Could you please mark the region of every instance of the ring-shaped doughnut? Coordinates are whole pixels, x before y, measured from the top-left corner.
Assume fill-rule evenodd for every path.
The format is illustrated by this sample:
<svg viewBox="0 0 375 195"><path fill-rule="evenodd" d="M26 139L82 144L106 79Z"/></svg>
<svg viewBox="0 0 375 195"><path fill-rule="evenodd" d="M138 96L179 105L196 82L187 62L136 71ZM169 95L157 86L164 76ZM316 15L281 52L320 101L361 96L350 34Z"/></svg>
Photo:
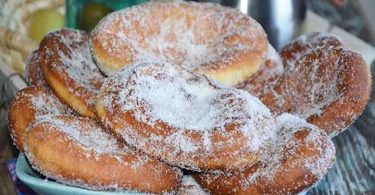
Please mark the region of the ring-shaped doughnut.
<svg viewBox="0 0 375 195"><path fill-rule="evenodd" d="M51 115L69 113L70 111L67 107L62 104L47 90L47 92L43 86L32 86L23 89L17 93L11 102L9 106L8 119L8 126L14 143L19 150L23 152L23 138L26 133L27 128L31 125L34 120L41 116L47 115Z"/></svg>
<svg viewBox="0 0 375 195"><path fill-rule="evenodd" d="M66 29L63 29L58 31L52 32L45 36L41 42L39 49L39 64L44 78L47 83L55 95L65 104L69 106L79 114L86 117L94 118L95 116L94 110L95 96L101 86L102 81L104 77L101 73L92 59L89 47L89 36L86 32Z"/></svg>
<svg viewBox="0 0 375 195"><path fill-rule="evenodd" d="M335 154L335 148L333 143L325 132L299 118L289 114L284 114L276 118L280 127L276 142L271 144L266 153L264 153L260 162L252 167L232 172L210 173L198 173L193 176L201 186L213 194L235 194L242 195L252 194L256 195L267 194L297 194L309 188L322 178L334 164Z"/></svg>
<svg viewBox="0 0 375 195"><path fill-rule="evenodd" d="M168 62L185 67L190 70L201 72L227 85L234 85L248 78L259 70L265 59L267 52L268 42L265 33L262 28L255 20L235 9L223 7L217 4L207 3L184 2L182 3L148 3L115 12L110 14L100 21L91 34L91 44L93 56L102 71L108 75L112 74L130 64L146 62Z"/></svg>
<svg viewBox="0 0 375 195"><path fill-rule="evenodd" d="M150 155L158 158L170 164L194 170L230 169L236 167L248 166L258 161L258 154L260 149L267 141L275 136L276 127L273 117L268 109L257 99L244 91L233 88L227 88L217 84L203 75L195 73L169 63L146 63L128 67L106 79L97 100L97 109L98 119L109 129L124 139L126 143Z"/></svg>
<svg viewBox="0 0 375 195"><path fill-rule="evenodd" d="M68 185L83 187L87 189L102 190L129 190L138 192L161 193L170 192L178 188L182 174L178 168L171 167L164 163L147 157L141 154L136 152L125 146L120 144L116 138L105 130L93 120L69 115L58 115L56 116L39 118L29 129L24 139L25 147L25 154L33 168L49 178Z"/></svg>

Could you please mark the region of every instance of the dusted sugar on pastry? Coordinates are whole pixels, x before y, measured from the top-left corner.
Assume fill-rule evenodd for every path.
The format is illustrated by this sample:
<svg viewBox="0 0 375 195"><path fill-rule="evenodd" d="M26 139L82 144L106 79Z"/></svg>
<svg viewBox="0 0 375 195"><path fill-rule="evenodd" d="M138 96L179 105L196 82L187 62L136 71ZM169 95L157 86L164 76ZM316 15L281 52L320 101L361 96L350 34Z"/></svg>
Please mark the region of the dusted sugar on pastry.
<svg viewBox="0 0 375 195"><path fill-rule="evenodd" d="M47 90L42 86L32 86L23 89L17 93L11 102L9 107L8 118L8 126L10 130L12 139L13 139L14 143L19 150L23 152L23 138L25 135L28 127L38 118L42 116L48 115L50 116L58 114L66 114L72 111L69 109L60 102Z"/></svg>
<svg viewBox="0 0 375 195"><path fill-rule="evenodd" d="M194 170L228 169L247 166L257 162L259 157L259 153L267 141L275 138L277 128L273 117L268 109L256 98L244 91L233 88L226 88L203 76L172 64L164 63L146 63L128 67L106 79L99 94L96 107L99 120L114 133L124 139L126 143L150 155L158 158L170 164Z"/></svg>
<svg viewBox="0 0 375 195"><path fill-rule="evenodd" d="M257 97L261 97L267 89L271 89L275 82L284 72L284 66L281 57L273 47L273 46L269 44L268 49L266 60L259 71L248 79L236 85L237 88L242 89Z"/></svg>
<svg viewBox="0 0 375 195"><path fill-rule="evenodd" d="M209 193L202 188L195 180L191 175L184 175L182 178L181 184L176 194L179 195L209 195Z"/></svg>
<svg viewBox="0 0 375 195"><path fill-rule="evenodd" d="M309 122L316 125L327 132L330 136L334 136L341 132L354 122L357 117L362 113L370 97L371 83L371 77L369 67L365 62L361 55L342 45L337 38L324 34L315 33L305 37L299 38L282 50L282 56L285 63L285 71L279 78L273 86L260 97L261 101L274 110L281 112L289 112L304 118ZM294 56L290 56L293 52Z"/></svg>
<svg viewBox="0 0 375 195"><path fill-rule="evenodd" d="M157 160L151 159L120 144L114 136L107 132L94 121L90 119L77 117L66 115L59 115L59 116L39 118L29 129L24 139L25 145L25 154L33 168L49 178L68 185L97 190L111 190L122 191L126 190L135 192L162 193L171 192L177 189L182 175L181 171Z"/></svg>
<svg viewBox="0 0 375 195"><path fill-rule="evenodd" d="M38 50L35 50L29 55L25 63L26 63L26 66L24 75L26 80L29 85L40 86L46 89L47 90L49 90L49 88L44 79L42 75L41 70L39 66L39 54Z"/></svg>
<svg viewBox="0 0 375 195"><path fill-rule="evenodd" d="M282 56L283 63L286 68L290 67L293 63L311 50L319 48L334 48L338 47L343 46L342 42L339 38L332 34L324 32L313 32L313 33L305 35L303 35L297 38L285 46L284 46L280 52L281 58Z"/></svg>
<svg viewBox="0 0 375 195"><path fill-rule="evenodd" d="M259 70L265 59L267 53L268 41L265 33L261 26L255 20L235 9L223 7L217 4L207 3L184 2L182 3L148 3L115 12L110 14L100 21L91 34L91 44L93 56L102 71L108 75L112 74L124 67L134 63L149 62L169 62L191 70L201 72L227 85L234 85L248 78Z"/></svg>
<svg viewBox="0 0 375 195"><path fill-rule="evenodd" d="M101 73L92 59L89 47L89 36L86 32L74 30L65 29L53 32L44 37L39 48L39 63L44 79L57 97L65 104L69 106L79 114L86 117L95 118L94 108L95 96L100 88L104 77Z"/></svg>
<svg viewBox="0 0 375 195"><path fill-rule="evenodd" d="M262 155L259 162L255 165L251 167L230 172L204 173L198 173L193 176L201 186L212 194L232 194L245 195L250 194L254 195L269 194L297 194L306 190L312 186L326 175L329 169L333 166L335 157L335 150L334 145L325 132L297 117L289 114L284 114L276 118L279 129L276 142L271 143Z"/></svg>

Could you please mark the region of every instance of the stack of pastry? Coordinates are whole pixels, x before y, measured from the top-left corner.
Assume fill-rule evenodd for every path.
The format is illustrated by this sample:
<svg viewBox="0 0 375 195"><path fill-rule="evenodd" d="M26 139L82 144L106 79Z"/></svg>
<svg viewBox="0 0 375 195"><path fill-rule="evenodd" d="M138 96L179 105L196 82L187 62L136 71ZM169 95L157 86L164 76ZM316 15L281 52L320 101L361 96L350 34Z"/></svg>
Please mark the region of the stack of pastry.
<svg viewBox="0 0 375 195"><path fill-rule="evenodd" d="M26 77L31 86L20 91L11 103L9 115L9 125L14 143L26 156L33 168L48 178L64 184L93 190L128 191L155 193L197 194L287 194L303 192L320 180L334 163L335 151L331 138L353 123L363 110L368 100L371 80L368 68L360 54L349 49L338 39L331 34L317 33L300 37L282 49L280 55L269 45L264 31L256 21L236 10L209 3L149 3L118 11L108 15L99 23L90 35L85 32L66 29L53 32L44 37L38 49L29 56Z"/></svg>

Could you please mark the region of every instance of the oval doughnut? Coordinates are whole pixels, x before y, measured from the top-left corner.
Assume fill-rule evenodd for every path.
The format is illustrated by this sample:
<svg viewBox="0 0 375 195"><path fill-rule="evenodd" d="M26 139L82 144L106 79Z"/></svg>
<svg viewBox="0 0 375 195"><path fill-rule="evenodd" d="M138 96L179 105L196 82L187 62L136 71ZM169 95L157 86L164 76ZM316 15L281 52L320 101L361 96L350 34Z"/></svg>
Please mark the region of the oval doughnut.
<svg viewBox="0 0 375 195"><path fill-rule="evenodd" d="M278 78L284 71L284 67L282 63L282 61L279 55L272 45L269 44L268 49L266 60L259 71L248 79L241 83L237 85L236 84L236 88L242 89L257 97L261 97L266 90L267 92L267 89L271 89L275 82Z"/></svg>
<svg viewBox="0 0 375 195"><path fill-rule="evenodd" d="M94 108L95 96L101 85L101 83L104 78L93 61L90 53L89 44L89 37L86 32L66 29L53 32L44 37L39 48L39 63L45 80L54 93L63 103L68 105L80 115L92 118L95 118Z"/></svg>
<svg viewBox="0 0 375 195"><path fill-rule="evenodd" d="M34 169L38 171L47 177L68 185L83 187L83 188L97 190L130 190L138 192L161 193L170 192L178 187L182 175L180 170L169 166L161 162L141 155L126 147L119 144L116 138L104 130L94 121L90 119L71 116L69 115L59 115L57 116L40 118L30 127L24 140L25 146L25 154Z"/></svg>
<svg viewBox="0 0 375 195"><path fill-rule="evenodd" d="M36 118L46 115L51 115L68 113L71 111L58 101L53 95L46 91L44 87L40 86L32 86L23 89L17 93L11 102L9 106L8 119L8 126L14 143L19 150L23 152L23 138L26 132L26 130Z"/></svg>
<svg viewBox="0 0 375 195"><path fill-rule="evenodd" d="M91 43L93 56L100 68L105 74L110 75L130 64L145 62L168 62L180 65L190 70L201 72L227 85L234 85L246 79L253 74L257 72L264 61L267 52L268 42L265 33L260 25L253 19L237 10L210 3L182 2L184 3L147 3L112 13L102 19L92 32Z"/></svg>
<svg viewBox="0 0 375 195"><path fill-rule="evenodd" d="M343 45L342 41L339 38L332 34L324 32L313 32L313 33L305 35L303 35L297 38L290 43L283 47L280 52L280 55L282 59L284 65L286 69L291 66L297 60L301 57L302 57L308 52L313 49L322 48L335 48Z"/></svg>
<svg viewBox="0 0 375 195"><path fill-rule="evenodd" d="M338 47L343 45L341 41L337 37L332 34L324 32L315 32L310 34L301 36L294 40L290 43L283 47L279 54L275 51L271 45L269 45L268 55L262 69L248 80L245 81L236 86L238 88L243 89L256 96L257 97L261 97L272 89L280 75L290 68L293 68L293 63L300 58L310 51L314 49L321 48L333 48Z"/></svg>
<svg viewBox="0 0 375 195"><path fill-rule="evenodd" d="M247 166L258 161L258 153L266 141L274 137L276 129L273 117L268 109L256 98L243 91L232 88L227 88L216 84L211 80L200 74L194 73L172 64L164 63L147 63L131 66L118 72L107 79L104 83L98 96L96 105L98 118L106 127L124 139L126 143L145 153L158 158L170 164L194 170L230 169L236 167Z"/></svg>
<svg viewBox="0 0 375 195"><path fill-rule="evenodd" d="M271 144L259 163L247 169L224 173L200 173L194 174L194 177L201 186L212 194L230 194L245 195L250 194L254 195L269 194L297 194L307 189L320 180L334 163L335 155L335 149L334 145L325 132L314 126L307 123L303 120L289 114L283 114L277 118L280 128L276 142Z"/></svg>
<svg viewBox="0 0 375 195"><path fill-rule="evenodd" d="M34 50L28 57L26 60L25 77L26 80L29 85L41 86L47 90L49 90L49 88L45 82L42 75L39 65L38 58L39 55L38 50Z"/></svg>
<svg viewBox="0 0 375 195"><path fill-rule="evenodd" d="M354 122L364 109L370 96L371 82L371 77L369 68L360 54L354 52L346 48L340 47L335 48L329 47L320 47L309 51L293 63L278 80L273 89L260 98L264 104L274 110L293 113L303 118L324 130L332 137L338 134Z"/></svg>

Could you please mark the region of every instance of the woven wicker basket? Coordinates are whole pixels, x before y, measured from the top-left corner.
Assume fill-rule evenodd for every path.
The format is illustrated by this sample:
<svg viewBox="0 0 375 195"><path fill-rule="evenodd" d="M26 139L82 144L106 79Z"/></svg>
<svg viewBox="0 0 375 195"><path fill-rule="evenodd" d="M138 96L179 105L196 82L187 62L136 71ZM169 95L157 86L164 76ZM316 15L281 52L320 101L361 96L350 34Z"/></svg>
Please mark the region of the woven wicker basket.
<svg viewBox="0 0 375 195"><path fill-rule="evenodd" d="M0 18L0 56L6 64L11 66L18 72L22 74L24 72L25 64L25 60L32 51L38 47L38 43L34 41L27 36L27 32L28 26L30 22L30 17L35 12L40 9L51 9L56 10L60 13L64 15L64 8L65 0L4 0L0 2L0 7L1 11Z"/></svg>

